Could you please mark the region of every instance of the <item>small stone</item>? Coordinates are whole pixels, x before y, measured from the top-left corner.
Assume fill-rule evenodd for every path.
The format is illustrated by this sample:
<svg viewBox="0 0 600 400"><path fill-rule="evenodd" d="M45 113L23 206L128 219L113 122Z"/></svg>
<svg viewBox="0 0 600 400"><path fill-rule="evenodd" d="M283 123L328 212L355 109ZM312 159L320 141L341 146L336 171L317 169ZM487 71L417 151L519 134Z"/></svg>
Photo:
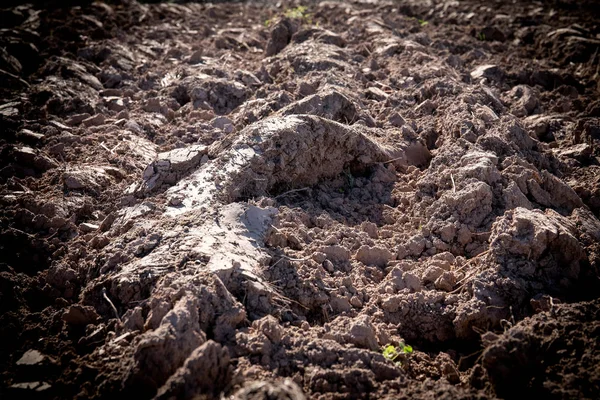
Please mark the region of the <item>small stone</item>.
<svg viewBox="0 0 600 400"><path fill-rule="evenodd" d="M190 170L200 165L205 158L207 151L207 147L202 145L194 145L184 148L179 148L166 152L158 154L157 159L146 167L143 173L144 183L143 190L148 193L160 187L164 184L171 185L175 183Z"/></svg>
<svg viewBox="0 0 600 400"><path fill-rule="evenodd" d="M55 120L51 120L50 122L49 120L49 125L53 126L61 130L63 130L70 131L71 129L69 126L65 125L60 122Z"/></svg>
<svg viewBox="0 0 600 400"><path fill-rule="evenodd" d="M62 319L66 322L71 325L85 325L97 322L100 318L92 306L86 306L79 304L74 304L63 314Z"/></svg>
<svg viewBox="0 0 600 400"><path fill-rule="evenodd" d="M388 121L392 126L399 127L403 126L406 122L402 116L399 113L395 112L389 116Z"/></svg>
<svg viewBox="0 0 600 400"><path fill-rule="evenodd" d="M93 232L99 229L99 226L91 223L81 223L79 226L79 230L83 233L88 233Z"/></svg>
<svg viewBox="0 0 600 400"><path fill-rule="evenodd" d="M40 153L34 160L33 166L37 169L42 171L46 171L50 169L56 168L60 165L58 163L48 156L44 154Z"/></svg>
<svg viewBox="0 0 600 400"><path fill-rule="evenodd" d="M326 259L327 257L325 253L321 252L316 252L312 254L312 258L315 262L319 263L323 263Z"/></svg>
<svg viewBox="0 0 600 400"><path fill-rule="evenodd" d="M482 65L473 70L470 74L473 79L477 79L486 78L490 80L497 81L501 80L503 77L503 72L498 66L494 65Z"/></svg>
<svg viewBox="0 0 600 400"><path fill-rule="evenodd" d="M11 102L0 105L0 116L1 116L5 118L17 118L20 114L19 108L16 108L20 106L20 102Z"/></svg>
<svg viewBox="0 0 600 400"><path fill-rule="evenodd" d="M557 155L564 157L572 158L576 159L580 161L584 160L588 158L592 155L593 151L592 147L586 143L582 143L557 151Z"/></svg>
<svg viewBox="0 0 600 400"><path fill-rule="evenodd" d="M65 146L64 143L58 143L48 148L48 153L55 156L62 155L64 155Z"/></svg>
<svg viewBox="0 0 600 400"><path fill-rule="evenodd" d="M64 132L57 138L60 143L69 144L80 141L80 137L73 134L69 132Z"/></svg>
<svg viewBox="0 0 600 400"><path fill-rule="evenodd" d="M304 246L300 239L295 235L290 233L288 234L287 235L287 241L290 247L295 250L302 250Z"/></svg>
<svg viewBox="0 0 600 400"><path fill-rule="evenodd" d="M87 127L103 125L105 121L105 118L103 114L97 114L94 116L86 119L81 122Z"/></svg>
<svg viewBox="0 0 600 400"><path fill-rule="evenodd" d="M387 99L389 97L387 93L386 93L382 90L376 87L370 87L366 90L365 94L365 98L371 99L379 101L383 101Z"/></svg>
<svg viewBox="0 0 600 400"><path fill-rule="evenodd" d="M201 49L193 52L187 61L190 64L199 64L203 62L203 60L202 56L203 52L202 49Z"/></svg>
<svg viewBox="0 0 600 400"><path fill-rule="evenodd" d="M44 139L45 135L40 133L34 132L28 129L22 129L18 134L19 139L30 142L38 142Z"/></svg>
<svg viewBox="0 0 600 400"><path fill-rule="evenodd" d="M88 113L84 113L80 114L77 114L72 116L67 120L67 124L70 126L76 126L80 124L85 120L86 120L92 116Z"/></svg>
<svg viewBox="0 0 600 400"><path fill-rule="evenodd" d="M324 240L324 244L329 245L337 245L339 242L338 238L334 235L330 235Z"/></svg>
<svg viewBox="0 0 600 400"><path fill-rule="evenodd" d="M24 365L29 366L42 364L48 357L37 350L30 349L24 353L22 357L16 362L16 365Z"/></svg>
<svg viewBox="0 0 600 400"><path fill-rule="evenodd" d="M134 133L138 134L142 134L143 132L143 130L140 125L136 122L132 120L130 120L125 123L124 127Z"/></svg>
<svg viewBox="0 0 600 400"><path fill-rule="evenodd" d="M30 147L26 146L22 146L14 149L14 154L16 161L22 164L27 165L32 165L36 155L36 153L34 149Z"/></svg>
<svg viewBox="0 0 600 400"><path fill-rule="evenodd" d="M223 130L224 131L228 124L229 126L233 127L233 122L229 118L222 116L220 116L215 118L211 121L211 125L216 128Z"/></svg>
<svg viewBox="0 0 600 400"><path fill-rule="evenodd" d="M23 382L14 384L9 387L11 390L21 392L24 394L29 391L39 392L44 392L51 388L51 385L45 382L34 381L32 382Z"/></svg>
<svg viewBox="0 0 600 400"><path fill-rule="evenodd" d="M243 70L237 70L235 74L236 78L236 79L241 80L244 85L248 87L256 87L261 86L261 82L259 78L251 72Z"/></svg>
<svg viewBox="0 0 600 400"><path fill-rule="evenodd" d="M118 97L107 97L105 101L107 102L107 106L109 110L117 112L123 111L126 107L125 103L123 99Z"/></svg>
<svg viewBox="0 0 600 400"><path fill-rule="evenodd" d="M517 85L510 90L506 96L508 102L512 103L511 111L515 116L524 117L534 113L539 104L538 97L535 90L527 85Z"/></svg>
<svg viewBox="0 0 600 400"><path fill-rule="evenodd" d="M169 206L176 207L178 207L182 205L183 203L183 197L179 195L175 195L171 197L170 197L168 202Z"/></svg>
<svg viewBox="0 0 600 400"><path fill-rule="evenodd" d="M352 296L350 300L350 303L353 307L358 308L362 308L363 304L361 300L356 296Z"/></svg>
<svg viewBox="0 0 600 400"><path fill-rule="evenodd" d="M129 114L128 110L121 110L116 116L117 119L120 120L128 120L129 118ZM124 124L127 122L125 121L122 123Z"/></svg>
<svg viewBox="0 0 600 400"><path fill-rule="evenodd" d="M85 185L83 181L76 176L74 175L68 174L64 173L66 174L63 174L63 180L65 187L69 189L74 190L84 189Z"/></svg>
<svg viewBox="0 0 600 400"><path fill-rule="evenodd" d="M108 231L111 227L113 223L116 219L116 214L114 213L109 213L103 220L100 225L100 229L103 233L104 232Z"/></svg>
<svg viewBox="0 0 600 400"><path fill-rule="evenodd" d="M323 262L323 266L329 273L333 273L335 269L333 264L330 260L326 260Z"/></svg>

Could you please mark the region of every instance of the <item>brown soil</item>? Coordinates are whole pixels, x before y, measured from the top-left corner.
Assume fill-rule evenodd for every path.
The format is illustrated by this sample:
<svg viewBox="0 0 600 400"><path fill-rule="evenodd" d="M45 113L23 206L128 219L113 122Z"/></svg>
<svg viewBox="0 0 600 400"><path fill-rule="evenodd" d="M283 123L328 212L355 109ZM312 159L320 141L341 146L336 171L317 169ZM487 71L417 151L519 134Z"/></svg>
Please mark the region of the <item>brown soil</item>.
<svg viewBox="0 0 600 400"><path fill-rule="evenodd" d="M600 26L595 2L361 1L306 3L306 12L292 3L146 4L125 0L71 7L20 6L0 11L0 130L0 398L228 398L237 399L470 398L600 398L600 363L600 133L599 68ZM389 361L381 350L387 345L411 345L414 350Z"/></svg>

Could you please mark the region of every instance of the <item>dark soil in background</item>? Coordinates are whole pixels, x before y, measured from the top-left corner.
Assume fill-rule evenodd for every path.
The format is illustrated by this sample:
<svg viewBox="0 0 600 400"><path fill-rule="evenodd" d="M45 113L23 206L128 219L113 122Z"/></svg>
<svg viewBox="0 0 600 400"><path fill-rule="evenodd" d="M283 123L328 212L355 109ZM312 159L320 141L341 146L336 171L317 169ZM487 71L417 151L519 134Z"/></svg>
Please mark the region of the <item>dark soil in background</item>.
<svg viewBox="0 0 600 400"><path fill-rule="evenodd" d="M595 2L428 2L368 1L218 3L59 2L29 5L5 4L0 16L0 398L324 398L600 398L599 341L600 180L599 19ZM392 361L383 356L383 346L415 348Z"/></svg>

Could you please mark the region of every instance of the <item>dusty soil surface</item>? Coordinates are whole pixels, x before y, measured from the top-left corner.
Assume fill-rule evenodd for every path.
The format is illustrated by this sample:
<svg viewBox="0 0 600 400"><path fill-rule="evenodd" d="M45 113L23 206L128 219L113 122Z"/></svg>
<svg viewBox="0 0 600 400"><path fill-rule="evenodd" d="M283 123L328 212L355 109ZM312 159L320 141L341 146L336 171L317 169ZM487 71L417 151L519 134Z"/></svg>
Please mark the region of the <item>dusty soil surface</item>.
<svg viewBox="0 0 600 400"><path fill-rule="evenodd" d="M60 399L117 398L347 399L354 398L449 399L528 398L600 398L600 109L598 77L600 26L595 2L356 1L311 3L147 4L125 1L59 8L23 6L0 11L0 130L0 398ZM393 361L383 349L388 344L398 349Z"/></svg>

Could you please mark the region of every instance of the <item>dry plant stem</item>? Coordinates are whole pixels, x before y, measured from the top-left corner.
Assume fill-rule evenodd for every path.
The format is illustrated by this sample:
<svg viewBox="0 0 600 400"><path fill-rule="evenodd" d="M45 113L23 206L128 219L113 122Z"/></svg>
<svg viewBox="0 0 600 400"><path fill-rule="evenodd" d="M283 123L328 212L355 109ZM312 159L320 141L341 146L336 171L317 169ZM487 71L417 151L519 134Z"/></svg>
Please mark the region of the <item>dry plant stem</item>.
<svg viewBox="0 0 600 400"><path fill-rule="evenodd" d="M468 275L457 283L458 287L453 291L448 293L453 294L454 294L460 291L464 288L464 283L466 283L469 279L474 278L477 273L481 272L484 268L483 266L475 269L472 273Z"/></svg>
<svg viewBox="0 0 600 400"><path fill-rule="evenodd" d="M294 189L287 191L275 197L276 199L292 193L298 193L296 192L306 191L312 189L309 187L303 187L305 188Z"/></svg>
<svg viewBox="0 0 600 400"><path fill-rule="evenodd" d="M113 153L113 151L107 147L104 143L100 143L100 146L107 151L111 153Z"/></svg>
<svg viewBox="0 0 600 400"><path fill-rule="evenodd" d="M481 272L484 268L484 266L482 266L474 269L472 272L456 283L458 287L454 290L448 293L454 294L460 291L464 288L464 283L471 278L473 278L477 273ZM454 272L458 272L464 269L473 262L489 252L490 250L483 252L474 257L457 270Z"/></svg>
<svg viewBox="0 0 600 400"><path fill-rule="evenodd" d="M269 267L273 267L283 260L292 261L305 261L309 259L310 259L310 257L302 258L292 258L284 255L283 254L279 260L278 260L273 264Z"/></svg>
<svg viewBox="0 0 600 400"><path fill-rule="evenodd" d="M401 160L405 157L399 157L397 158L392 159L382 162L382 164L385 164ZM376 162L375 164L377 164Z"/></svg>
<svg viewBox="0 0 600 400"><path fill-rule="evenodd" d="M453 187L453 192L456 193L456 187L454 179L452 174L450 175Z"/></svg>
<svg viewBox="0 0 600 400"><path fill-rule="evenodd" d="M489 253L489 250L488 250L486 251L485 251L472 258L459 268L458 269L454 271L456 273L461 271L471 264L476 260L481 257Z"/></svg>
<svg viewBox="0 0 600 400"><path fill-rule="evenodd" d="M118 313L117 309L114 304L107 295L106 290L106 288L102 288L102 292L104 299L108 302L112 309L117 319L121 322L121 319Z"/></svg>

